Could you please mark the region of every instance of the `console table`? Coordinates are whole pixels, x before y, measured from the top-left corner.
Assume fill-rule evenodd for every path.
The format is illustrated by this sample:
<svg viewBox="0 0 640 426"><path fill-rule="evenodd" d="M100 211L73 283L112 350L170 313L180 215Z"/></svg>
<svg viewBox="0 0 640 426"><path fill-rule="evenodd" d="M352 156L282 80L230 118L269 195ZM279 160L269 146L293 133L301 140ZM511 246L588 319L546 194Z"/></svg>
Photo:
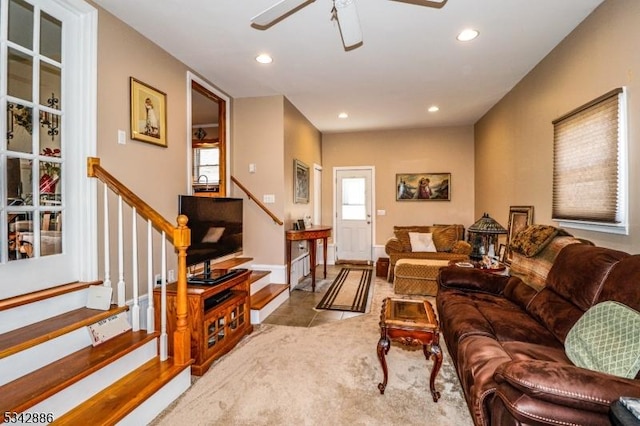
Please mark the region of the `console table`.
<svg viewBox="0 0 640 426"><path fill-rule="evenodd" d="M324 279L327 275L327 240L331 235L332 226L317 225L309 227L303 230L287 230L285 234L287 242L287 284L290 285L291 275L291 248L294 241L299 241L304 240L309 241L311 278L312 282L312 291L315 291L315 279L316 257L316 240L323 239Z"/></svg>

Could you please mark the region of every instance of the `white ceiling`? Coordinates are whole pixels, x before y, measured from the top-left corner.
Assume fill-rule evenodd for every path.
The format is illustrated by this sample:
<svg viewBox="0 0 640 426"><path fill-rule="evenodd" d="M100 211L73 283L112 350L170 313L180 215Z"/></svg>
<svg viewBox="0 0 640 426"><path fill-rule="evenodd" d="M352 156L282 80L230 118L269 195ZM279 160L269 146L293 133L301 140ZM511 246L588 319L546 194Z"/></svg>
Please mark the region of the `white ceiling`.
<svg viewBox="0 0 640 426"><path fill-rule="evenodd" d="M356 0L364 41L363 46L348 52L344 52L336 24L329 19L333 0L317 0L265 31L250 27L250 19L279 0L93 0L150 39L234 98L285 95L321 132L333 132L372 129L466 125L473 124L499 100L589 14L604 0L450 0L443 8L438 9L386 0ZM457 33L468 26L479 30L480 36L472 42L462 43L456 40ZM271 54L275 62L266 66L257 63L253 58L263 52ZM433 104L440 106L440 112L429 114L426 109ZM349 119L340 119L336 116L343 111L349 112Z"/></svg>

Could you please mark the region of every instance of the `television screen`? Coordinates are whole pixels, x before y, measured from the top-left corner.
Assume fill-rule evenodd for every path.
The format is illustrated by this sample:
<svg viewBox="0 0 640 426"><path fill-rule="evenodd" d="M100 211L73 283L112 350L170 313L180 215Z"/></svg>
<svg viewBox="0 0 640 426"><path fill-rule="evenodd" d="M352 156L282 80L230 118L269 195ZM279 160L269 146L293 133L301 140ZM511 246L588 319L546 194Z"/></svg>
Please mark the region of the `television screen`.
<svg viewBox="0 0 640 426"><path fill-rule="evenodd" d="M218 260L236 254L241 254L243 247L243 200L236 198L223 198L203 197L180 195L179 200L179 213L187 216L189 220L187 225L191 230L191 244L187 251L187 266L205 262Z"/></svg>

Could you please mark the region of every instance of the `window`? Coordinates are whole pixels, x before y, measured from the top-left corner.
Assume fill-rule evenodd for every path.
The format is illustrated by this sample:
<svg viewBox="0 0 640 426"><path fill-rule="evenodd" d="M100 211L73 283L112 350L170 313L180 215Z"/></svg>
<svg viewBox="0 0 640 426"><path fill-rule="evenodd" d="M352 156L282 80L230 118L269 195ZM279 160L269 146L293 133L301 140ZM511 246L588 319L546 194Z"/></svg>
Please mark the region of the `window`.
<svg viewBox="0 0 640 426"><path fill-rule="evenodd" d="M559 222L559 226L622 234L628 234L627 212L627 191L626 104L625 89L618 88L600 97L553 121L554 131L554 160L552 218Z"/></svg>
<svg viewBox="0 0 640 426"><path fill-rule="evenodd" d="M211 148L193 148L193 165L194 169L193 174L196 183L204 183L217 186L220 182L220 150L216 147Z"/></svg>
<svg viewBox="0 0 640 426"><path fill-rule="evenodd" d="M355 177L353 178L342 178L342 220L366 220L365 190L366 178Z"/></svg>

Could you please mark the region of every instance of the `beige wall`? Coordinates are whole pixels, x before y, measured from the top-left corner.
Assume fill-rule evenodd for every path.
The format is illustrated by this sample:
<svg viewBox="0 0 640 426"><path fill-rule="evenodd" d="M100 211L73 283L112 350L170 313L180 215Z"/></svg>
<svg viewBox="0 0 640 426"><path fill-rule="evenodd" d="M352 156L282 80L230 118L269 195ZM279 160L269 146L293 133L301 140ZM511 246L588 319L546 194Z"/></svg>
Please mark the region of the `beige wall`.
<svg viewBox="0 0 640 426"><path fill-rule="evenodd" d="M382 246L393 233L393 225L404 225L444 223L458 223L468 227L474 222L474 161L473 128L469 126L457 127L432 128L323 134L322 158L323 168L323 199L322 214L323 218L332 218L334 205L333 194L333 171L334 167L357 166L375 166L375 204L373 214L378 210L386 210L386 216L376 216L375 244ZM395 173L412 173L426 172L451 172L451 201L396 201Z"/></svg>
<svg viewBox="0 0 640 426"><path fill-rule="evenodd" d="M233 175L261 201L264 194L274 194L276 203L265 205L278 217L283 220L287 197L283 188L284 150L283 140L284 136L283 118L284 112L283 96L235 99L233 103L232 120L232 165ZM255 258L256 262L263 264L284 264L284 234L283 227L276 224L253 202L247 201L244 204L244 253ZM231 195L246 197L233 183ZM249 164L256 164L256 173L249 173ZM260 238L248 238L258 234Z"/></svg>
<svg viewBox="0 0 640 426"><path fill-rule="evenodd" d="M638 231L640 208L638 204L639 185L638 162L640 155L640 131L638 119L640 115L640 99L637 95L640 85L640 57L637 53L637 42L640 38L640 3L636 0L607 0L558 46L506 96L475 125L476 151L475 216L487 210L503 225L507 226L509 205L534 205L535 223L555 225L551 218L553 135L552 120L616 87L624 86L628 87L630 230L630 236L615 236L602 233L570 230L574 235L589 239L597 244L632 252L640 251L640 236Z"/></svg>
<svg viewBox="0 0 640 426"><path fill-rule="evenodd" d="M245 203L245 235L259 235L259 238L245 238L245 251L260 263L271 264L285 264L285 247L284 230L292 228L291 221L312 213L313 199L307 204L295 204L293 200L293 159L298 159L310 166L321 161L319 131L283 96L254 98L241 98L234 100L233 111L233 155L234 175L252 192L261 200L264 194L275 194L275 203L265 205L285 222L284 226L278 226L253 203ZM256 173L248 172L250 163L256 164ZM294 246L293 257L298 255L297 246ZM236 188L233 195L240 195Z"/></svg>

